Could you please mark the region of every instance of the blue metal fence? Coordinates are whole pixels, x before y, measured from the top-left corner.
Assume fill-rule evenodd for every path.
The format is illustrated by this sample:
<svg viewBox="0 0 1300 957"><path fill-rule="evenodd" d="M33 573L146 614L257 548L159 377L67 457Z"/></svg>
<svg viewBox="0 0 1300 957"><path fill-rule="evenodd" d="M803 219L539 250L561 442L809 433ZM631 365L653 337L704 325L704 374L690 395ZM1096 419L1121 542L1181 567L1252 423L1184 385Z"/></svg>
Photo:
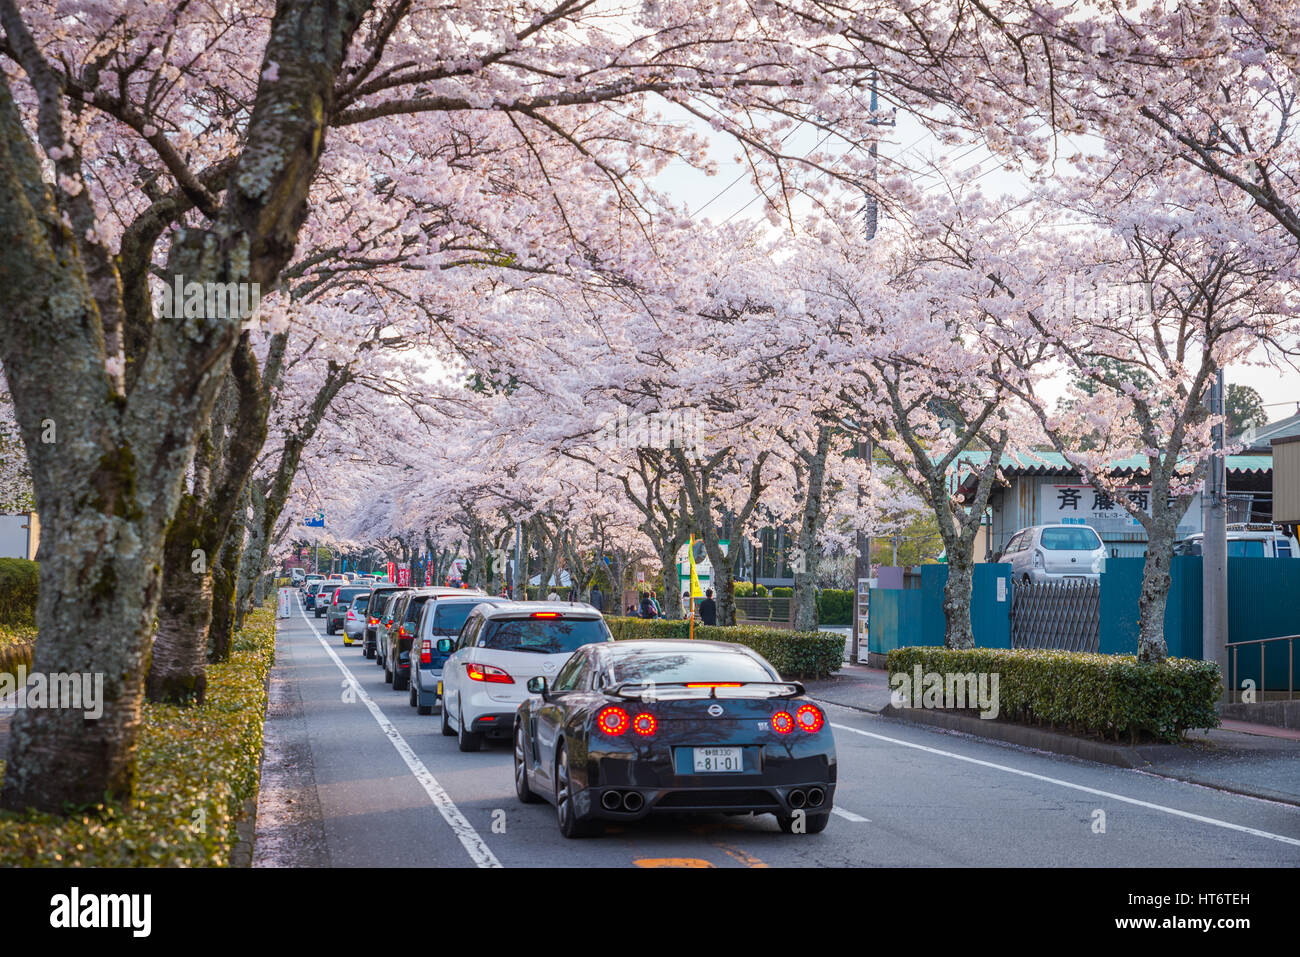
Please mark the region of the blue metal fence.
<svg viewBox="0 0 1300 957"><path fill-rule="evenodd" d="M1237 557L1228 559L1229 641L1240 641L1300 634L1300 560ZM942 601L948 570L947 564L921 566L921 589L872 589L869 598L868 650L883 654L896 647L943 645L945 626ZM1099 647L1101 653L1136 654L1138 644L1138 607L1145 558L1110 558L1101 577ZM1201 557L1175 555L1171 567L1171 584L1165 612L1165 636L1170 656L1203 658ZM1010 610L1011 594L1010 565L982 564L975 566L971 611L973 632L978 647L1011 648ZM1276 643L1266 651L1264 688L1287 688L1287 643ZM1258 652L1240 655L1240 678L1260 681ZM1300 660L1294 664L1293 683L1300 688Z"/></svg>

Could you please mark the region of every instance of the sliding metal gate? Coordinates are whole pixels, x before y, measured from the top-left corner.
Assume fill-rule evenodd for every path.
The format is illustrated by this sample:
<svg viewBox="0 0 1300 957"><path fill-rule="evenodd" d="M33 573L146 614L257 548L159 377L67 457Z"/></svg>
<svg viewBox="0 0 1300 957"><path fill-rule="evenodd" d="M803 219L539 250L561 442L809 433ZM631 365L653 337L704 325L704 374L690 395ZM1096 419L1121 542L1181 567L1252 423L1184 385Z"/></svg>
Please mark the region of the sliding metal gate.
<svg viewBox="0 0 1300 957"><path fill-rule="evenodd" d="M1097 652L1099 645L1100 583L1093 581L1063 581L1036 584L1014 583L1011 615L1011 639L1013 648L1066 650L1071 651Z"/></svg>

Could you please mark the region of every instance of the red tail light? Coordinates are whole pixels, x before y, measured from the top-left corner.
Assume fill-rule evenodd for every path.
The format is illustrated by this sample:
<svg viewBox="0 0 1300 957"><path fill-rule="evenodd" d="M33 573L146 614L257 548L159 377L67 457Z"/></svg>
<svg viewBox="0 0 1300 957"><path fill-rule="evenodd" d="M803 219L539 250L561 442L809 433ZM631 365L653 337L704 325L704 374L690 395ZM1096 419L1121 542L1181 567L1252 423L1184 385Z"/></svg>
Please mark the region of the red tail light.
<svg viewBox="0 0 1300 957"><path fill-rule="evenodd" d="M530 617L536 618L549 619L553 619L561 617L560 613L552 612L533 612Z"/></svg>
<svg viewBox="0 0 1300 957"><path fill-rule="evenodd" d="M422 642L420 658L422 664L430 664L432 659L432 644L430 639L426 638Z"/></svg>
<svg viewBox="0 0 1300 957"><path fill-rule="evenodd" d="M743 683L739 682L696 682L692 683L687 683L685 687L692 688L698 688L703 687L716 688L720 687L725 688L741 687Z"/></svg>
<svg viewBox="0 0 1300 957"><path fill-rule="evenodd" d="M331 598L331 602L334 603L338 601L338 595L342 588L336 589Z"/></svg>
<svg viewBox="0 0 1300 957"><path fill-rule="evenodd" d="M657 720L651 713L639 713L632 721L633 730L639 735L647 737L654 735L657 729Z"/></svg>
<svg viewBox="0 0 1300 957"><path fill-rule="evenodd" d="M379 618L372 617L368 619L368 625L374 626L379 624Z"/></svg>
<svg viewBox="0 0 1300 957"><path fill-rule="evenodd" d="M513 679L507 672L495 666L466 663L467 676L471 680L492 683L514 683Z"/></svg>
<svg viewBox="0 0 1300 957"><path fill-rule="evenodd" d="M788 734L793 731L795 723L794 717L788 712L784 711L780 711L773 715L771 719L771 726L774 731L780 734Z"/></svg>
<svg viewBox="0 0 1300 957"><path fill-rule="evenodd" d="M607 706L598 713L597 720L598 726L603 733L612 736L622 735L629 728L630 720L628 714L623 709L616 706Z"/></svg>
<svg viewBox="0 0 1300 957"><path fill-rule="evenodd" d="M404 625L399 627L398 638L404 638L413 637L413 635L408 634L406 630Z"/></svg>
<svg viewBox="0 0 1300 957"><path fill-rule="evenodd" d="M818 708L810 704L805 704L796 711L796 722L802 731L812 733L818 732L824 724L824 717Z"/></svg>

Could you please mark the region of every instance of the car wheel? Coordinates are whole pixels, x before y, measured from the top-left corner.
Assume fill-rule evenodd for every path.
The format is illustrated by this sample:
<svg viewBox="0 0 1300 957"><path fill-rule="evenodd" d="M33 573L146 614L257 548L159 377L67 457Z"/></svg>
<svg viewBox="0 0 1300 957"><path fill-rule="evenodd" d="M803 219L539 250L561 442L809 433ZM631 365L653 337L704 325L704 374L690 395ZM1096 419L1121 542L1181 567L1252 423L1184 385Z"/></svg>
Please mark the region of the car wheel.
<svg viewBox="0 0 1300 957"><path fill-rule="evenodd" d="M393 671L390 669L387 658L386 656L383 662L385 684L386 683L392 684L394 677Z"/></svg>
<svg viewBox="0 0 1300 957"><path fill-rule="evenodd" d="M516 792L520 802L528 804L537 803L541 800L531 789L528 783L527 776L525 740L525 732L522 723L516 725L514 744L514 769Z"/></svg>
<svg viewBox="0 0 1300 957"><path fill-rule="evenodd" d="M365 658L369 659L373 659L375 656L375 651L373 647L369 645L365 645L363 652Z"/></svg>
<svg viewBox="0 0 1300 957"><path fill-rule="evenodd" d="M398 691L407 689L410 684L410 674L403 676L395 664L393 675L393 688Z"/></svg>
<svg viewBox="0 0 1300 957"><path fill-rule="evenodd" d="M480 750L483 737L482 733L467 731L462 708L458 713L458 747L461 752L476 752Z"/></svg>
<svg viewBox="0 0 1300 957"><path fill-rule="evenodd" d="M817 834L824 831L830 819L830 812L816 814L805 814L803 822L803 834ZM778 823L782 832L788 834L795 833L794 827L795 815L776 814Z"/></svg>
<svg viewBox="0 0 1300 957"><path fill-rule="evenodd" d="M408 681L409 692L408 697L408 704L412 707L418 707L418 691L414 681Z"/></svg>
<svg viewBox="0 0 1300 957"><path fill-rule="evenodd" d="M577 819L574 803L568 763L567 749L562 742L557 753L555 774L556 788L556 805L557 821L561 834L567 838L579 838L591 835L594 830L591 822Z"/></svg>
<svg viewBox="0 0 1300 957"><path fill-rule="evenodd" d="M450 726L448 718L448 709L444 706L441 711L441 732L443 736L450 737L454 736L456 733Z"/></svg>

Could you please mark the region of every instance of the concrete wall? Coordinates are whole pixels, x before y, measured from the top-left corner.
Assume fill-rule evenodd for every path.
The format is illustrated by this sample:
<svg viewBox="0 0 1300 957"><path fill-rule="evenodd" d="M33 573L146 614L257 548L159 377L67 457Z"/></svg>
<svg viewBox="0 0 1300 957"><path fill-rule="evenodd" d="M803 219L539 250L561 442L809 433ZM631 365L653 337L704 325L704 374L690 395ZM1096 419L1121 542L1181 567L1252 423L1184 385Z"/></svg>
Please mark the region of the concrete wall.
<svg viewBox="0 0 1300 957"><path fill-rule="evenodd" d="M0 557L34 560L39 542L39 522L34 512L0 516Z"/></svg>

